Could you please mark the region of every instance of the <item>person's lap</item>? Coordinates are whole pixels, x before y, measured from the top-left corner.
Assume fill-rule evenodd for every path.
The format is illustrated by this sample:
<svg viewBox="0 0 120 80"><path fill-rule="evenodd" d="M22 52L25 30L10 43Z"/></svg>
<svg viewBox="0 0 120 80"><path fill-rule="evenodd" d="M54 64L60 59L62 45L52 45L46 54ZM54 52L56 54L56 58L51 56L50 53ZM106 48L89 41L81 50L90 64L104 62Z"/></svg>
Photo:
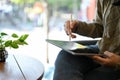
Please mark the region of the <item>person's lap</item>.
<svg viewBox="0 0 120 80"><path fill-rule="evenodd" d="M61 51L56 60L55 66L54 79L52 80L80 80L78 79L82 80L83 76L84 78L83 73L85 73L89 70L91 70L92 66L90 69L89 65L93 65L93 63L89 60L88 59L90 58L85 59L87 58L83 56L79 57L80 56L74 56L64 51ZM94 69L94 66L93 67Z"/></svg>
<svg viewBox="0 0 120 80"><path fill-rule="evenodd" d="M120 80L120 75L119 77L120 73L120 70L116 70L116 69L103 66L96 68L95 69L90 71L87 73L86 74L84 78L84 80Z"/></svg>
<svg viewBox="0 0 120 80"><path fill-rule="evenodd" d="M119 74L120 76L120 71L118 72L114 69L108 68L101 66L91 59L85 56L76 56L72 55L67 52L63 50L58 54L57 60L56 58L55 69L53 80L99 80L97 79L102 80L117 80L118 76Z"/></svg>

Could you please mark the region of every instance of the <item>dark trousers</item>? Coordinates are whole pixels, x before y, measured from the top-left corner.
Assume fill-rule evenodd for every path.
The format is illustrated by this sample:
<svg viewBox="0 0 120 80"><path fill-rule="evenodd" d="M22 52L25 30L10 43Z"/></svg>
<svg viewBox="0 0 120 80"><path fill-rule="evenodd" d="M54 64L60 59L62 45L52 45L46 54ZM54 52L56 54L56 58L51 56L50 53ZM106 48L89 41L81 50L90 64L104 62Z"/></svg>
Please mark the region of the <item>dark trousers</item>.
<svg viewBox="0 0 120 80"><path fill-rule="evenodd" d="M120 70L117 70L113 68L109 67L102 66L90 58L86 56L76 56L72 55L69 53L63 50L58 54L55 64L55 69L54 73L53 80L120 80ZM92 46L93 49L94 47L96 51L97 49L97 48Z"/></svg>

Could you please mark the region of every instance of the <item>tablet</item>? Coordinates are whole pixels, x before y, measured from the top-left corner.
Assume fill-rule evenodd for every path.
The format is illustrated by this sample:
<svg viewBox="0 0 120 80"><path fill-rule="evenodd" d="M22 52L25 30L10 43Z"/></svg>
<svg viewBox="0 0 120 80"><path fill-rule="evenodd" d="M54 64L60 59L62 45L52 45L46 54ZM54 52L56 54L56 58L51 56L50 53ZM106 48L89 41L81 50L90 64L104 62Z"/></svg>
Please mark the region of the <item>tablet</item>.
<svg viewBox="0 0 120 80"><path fill-rule="evenodd" d="M101 56L104 54L101 54L95 51L91 48L88 46L83 45L75 42L73 41L68 41L56 40L46 39L47 42L60 48L74 55L101 55ZM86 52L87 52L87 53L86 54ZM92 52L92 53L91 54L91 52Z"/></svg>

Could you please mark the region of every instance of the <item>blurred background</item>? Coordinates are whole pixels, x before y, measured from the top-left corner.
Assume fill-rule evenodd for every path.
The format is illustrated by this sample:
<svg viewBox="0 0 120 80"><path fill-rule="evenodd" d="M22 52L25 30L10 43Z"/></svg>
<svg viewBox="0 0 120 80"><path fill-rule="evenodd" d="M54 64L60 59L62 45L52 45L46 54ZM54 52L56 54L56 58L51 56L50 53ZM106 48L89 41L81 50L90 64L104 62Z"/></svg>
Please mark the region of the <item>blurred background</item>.
<svg viewBox="0 0 120 80"><path fill-rule="evenodd" d="M39 60L44 64L45 68L45 73L43 79L44 80L52 80L53 75L54 71L54 63L57 56L57 55L61 49L54 46L50 44L46 43L45 39L65 40L69 40L69 37L65 34L64 29L64 25L65 21L70 19L70 15L72 14L73 15L73 19L76 19L81 21L92 22L95 15L95 12L96 0L0 0L0 32L5 32L9 34L13 33L22 34L26 33L30 35L29 36L27 40L29 45L25 46L22 46L18 49L17 50L9 49L9 53L21 54L30 56ZM91 39L92 41L92 38L87 37L79 35L77 35L77 38L71 40L84 40Z"/></svg>

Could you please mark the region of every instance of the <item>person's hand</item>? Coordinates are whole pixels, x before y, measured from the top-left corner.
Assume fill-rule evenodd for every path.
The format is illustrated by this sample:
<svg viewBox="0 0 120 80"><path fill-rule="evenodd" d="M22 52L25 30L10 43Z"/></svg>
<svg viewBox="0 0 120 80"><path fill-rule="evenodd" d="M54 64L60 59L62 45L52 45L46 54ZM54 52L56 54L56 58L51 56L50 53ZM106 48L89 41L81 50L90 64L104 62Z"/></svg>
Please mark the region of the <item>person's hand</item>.
<svg viewBox="0 0 120 80"><path fill-rule="evenodd" d="M78 21L75 20L71 21L67 20L69 21L66 21L64 25L64 29L67 35L71 36L72 38L76 38L76 35L71 32L75 29L75 28L78 22Z"/></svg>
<svg viewBox="0 0 120 80"><path fill-rule="evenodd" d="M91 57L94 59L94 60L102 65L113 67L117 67L115 66L120 63L120 56L111 52L107 51L106 51L103 53L107 56L106 57L94 56Z"/></svg>

